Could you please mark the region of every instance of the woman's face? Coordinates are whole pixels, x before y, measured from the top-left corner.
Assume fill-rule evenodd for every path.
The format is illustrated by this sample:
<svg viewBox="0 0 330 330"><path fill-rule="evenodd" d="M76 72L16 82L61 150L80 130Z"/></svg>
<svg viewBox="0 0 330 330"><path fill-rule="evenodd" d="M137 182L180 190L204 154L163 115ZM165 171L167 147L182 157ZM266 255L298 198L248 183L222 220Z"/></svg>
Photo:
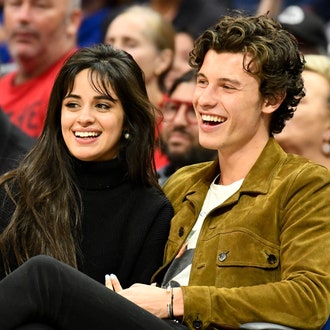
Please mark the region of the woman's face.
<svg viewBox="0 0 330 330"><path fill-rule="evenodd" d="M65 96L62 103L61 114L61 124L62 134L66 145L72 155L78 159L84 161L105 161L115 158L118 154L120 140L122 135L124 118L125 114L121 103L109 84L108 88L110 93L116 101L111 101L108 96L99 93L92 87L89 76L90 74L89 68L79 72L75 78L73 89L70 94Z"/></svg>
<svg viewBox="0 0 330 330"><path fill-rule="evenodd" d="M111 23L108 28L105 39L105 43L110 44L116 48L124 50L132 56L144 73L146 82L147 83L157 78L157 70L159 70L158 66L161 62L161 56L155 45L148 34L148 24L146 20L131 13L124 13L115 18Z"/></svg>
<svg viewBox="0 0 330 330"><path fill-rule="evenodd" d="M298 154L313 160L318 158L314 156L321 153L321 148L324 134L329 130L330 124L330 112L328 102L330 95L330 86L325 77L313 71L305 70L302 75L304 82L306 95L302 99L297 108L292 119L288 120L282 132L275 136L277 140L287 152Z"/></svg>

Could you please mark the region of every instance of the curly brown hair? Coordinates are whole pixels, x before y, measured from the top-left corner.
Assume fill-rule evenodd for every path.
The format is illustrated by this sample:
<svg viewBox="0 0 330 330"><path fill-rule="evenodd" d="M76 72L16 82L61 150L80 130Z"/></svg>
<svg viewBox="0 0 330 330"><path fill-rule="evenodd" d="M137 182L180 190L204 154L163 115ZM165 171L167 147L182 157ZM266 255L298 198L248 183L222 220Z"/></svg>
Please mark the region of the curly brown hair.
<svg viewBox="0 0 330 330"><path fill-rule="evenodd" d="M284 95L284 98L280 106L272 115L270 126L270 135L276 133L280 133L285 125L285 121L291 118L301 98L305 95L303 81L301 75L304 68L304 57L298 48L298 44L296 38L282 27L278 21L265 15L255 16L247 16L240 13L235 13L232 15L223 17L213 26L200 35L195 42L194 48L190 54L190 65L197 70L201 68L206 53L211 49L219 52L242 53L252 58L246 63L244 57L243 64L244 70L250 74L256 76L260 83L259 90L264 99L275 100Z"/></svg>

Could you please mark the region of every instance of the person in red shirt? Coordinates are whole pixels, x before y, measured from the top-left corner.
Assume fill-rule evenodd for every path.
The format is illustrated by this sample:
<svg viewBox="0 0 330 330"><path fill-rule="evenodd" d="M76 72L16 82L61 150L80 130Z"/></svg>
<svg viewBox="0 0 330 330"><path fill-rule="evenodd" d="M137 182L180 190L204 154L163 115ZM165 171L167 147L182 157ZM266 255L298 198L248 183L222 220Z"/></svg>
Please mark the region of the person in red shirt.
<svg viewBox="0 0 330 330"><path fill-rule="evenodd" d="M36 1L24 0L18 2L10 0L4 0L4 27L10 53L17 67L15 71L7 74L0 78L0 85L1 95L0 106L9 117L12 122L27 134L33 137L38 137L43 127L50 92L57 74L67 57L77 49L77 36L82 18L81 4L80 0L59 0L55 1L45 0L42 5Z"/></svg>

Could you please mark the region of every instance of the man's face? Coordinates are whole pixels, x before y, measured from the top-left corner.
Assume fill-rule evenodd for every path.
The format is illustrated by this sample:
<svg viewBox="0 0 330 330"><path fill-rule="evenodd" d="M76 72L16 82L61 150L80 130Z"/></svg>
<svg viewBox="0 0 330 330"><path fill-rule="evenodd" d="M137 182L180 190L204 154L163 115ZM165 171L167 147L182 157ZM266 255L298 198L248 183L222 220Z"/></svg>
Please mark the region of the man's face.
<svg viewBox="0 0 330 330"><path fill-rule="evenodd" d="M195 82L184 82L179 85L164 104L162 108L164 115L164 119L162 123L161 134L160 132L162 143L166 153L171 160L185 160L193 152L197 149L201 148L198 141L198 127L196 118L192 103L192 98L195 86ZM169 111L170 115L166 115Z"/></svg>
<svg viewBox="0 0 330 330"><path fill-rule="evenodd" d="M193 98L194 107L196 111L199 127L199 142L206 148L219 150L219 152L229 155L235 154L240 156L246 151L247 157L251 154L250 150L255 150L264 146L269 137L269 127L270 113L276 109L277 105L268 105L268 102L263 101L259 92L259 82L255 77L247 73L243 68L244 55L240 53L235 54L231 53L218 53L213 50L209 50L206 54L202 65L197 75L197 83ZM249 56L244 60L249 61Z"/></svg>
<svg viewBox="0 0 330 330"><path fill-rule="evenodd" d="M10 52L13 58L25 59L31 59L43 55L61 51L61 47L66 47L65 43L69 32L70 22L70 11L69 0L4 0L4 23L5 31Z"/></svg>

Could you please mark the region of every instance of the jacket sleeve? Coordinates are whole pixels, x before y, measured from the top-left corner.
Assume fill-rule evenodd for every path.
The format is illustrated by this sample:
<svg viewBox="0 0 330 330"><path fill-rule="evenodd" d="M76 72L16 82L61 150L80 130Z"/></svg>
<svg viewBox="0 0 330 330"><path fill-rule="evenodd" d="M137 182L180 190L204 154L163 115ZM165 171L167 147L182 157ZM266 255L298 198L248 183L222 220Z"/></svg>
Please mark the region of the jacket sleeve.
<svg viewBox="0 0 330 330"><path fill-rule="evenodd" d="M330 315L330 205L329 201L330 191L329 171L323 168L316 170L307 166L295 174L286 184L279 201L280 207L277 211L279 220L280 264L281 279L257 285L230 287L218 287L210 285L198 286L198 284L182 288L184 297L184 322L191 328L195 328L198 324L200 329L210 329L214 327L237 327L241 324L255 321L278 323L298 329L320 329Z"/></svg>

